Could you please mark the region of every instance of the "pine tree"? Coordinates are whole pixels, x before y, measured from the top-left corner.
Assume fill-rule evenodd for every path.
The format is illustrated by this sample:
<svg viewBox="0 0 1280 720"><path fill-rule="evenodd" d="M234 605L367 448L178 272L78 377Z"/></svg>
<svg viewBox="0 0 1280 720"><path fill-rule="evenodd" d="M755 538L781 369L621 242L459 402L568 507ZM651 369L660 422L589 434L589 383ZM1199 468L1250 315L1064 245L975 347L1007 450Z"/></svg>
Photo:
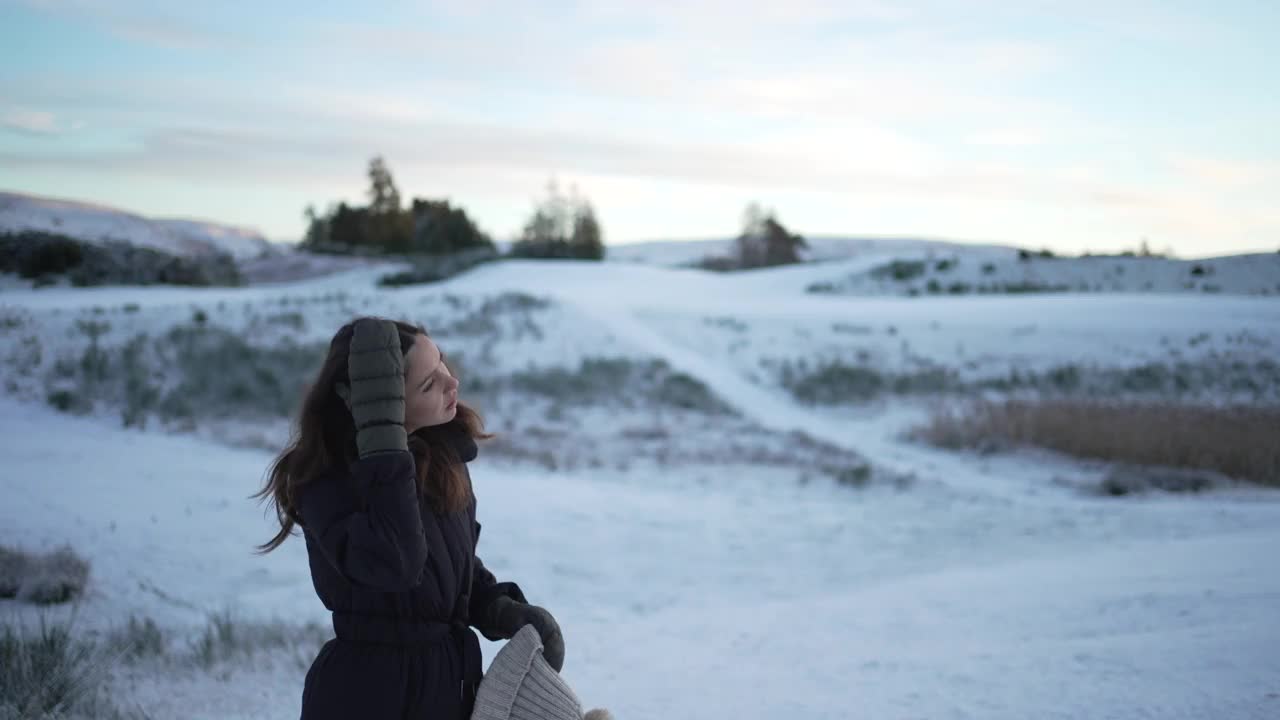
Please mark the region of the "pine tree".
<svg viewBox="0 0 1280 720"><path fill-rule="evenodd" d="M589 202L573 186L568 196L561 192L553 179L547 185L547 197L539 203L524 227L520 239L512 246L511 255L521 257L550 258L574 258L600 260L604 258L603 234L600 224Z"/></svg>
<svg viewBox="0 0 1280 720"><path fill-rule="evenodd" d="M582 259L603 260L605 253L601 228L591 205L584 200L580 203L575 211L573 231L571 241L574 256Z"/></svg>
<svg viewBox="0 0 1280 720"><path fill-rule="evenodd" d="M372 215L387 215L396 213L400 211L400 196L389 169L381 156L376 156L369 162L368 175L370 183L369 193L370 201L369 210Z"/></svg>
<svg viewBox="0 0 1280 720"><path fill-rule="evenodd" d="M365 242L386 252L408 252L413 230L413 219L410 213L403 211L400 206L401 200L390 171L382 157L377 155L370 162L368 172L370 184L369 192L370 202L366 219Z"/></svg>
<svg viewBox="0 0 1280 720"><path fill-rule="evenodd" d="M414 223L412 246L413 251L435 255L452 253L469 249L483 247L492 249L492 240L478 229L462 208L452 207L447 200L430 200L415 198L412 203L411 212Z"/></svg>

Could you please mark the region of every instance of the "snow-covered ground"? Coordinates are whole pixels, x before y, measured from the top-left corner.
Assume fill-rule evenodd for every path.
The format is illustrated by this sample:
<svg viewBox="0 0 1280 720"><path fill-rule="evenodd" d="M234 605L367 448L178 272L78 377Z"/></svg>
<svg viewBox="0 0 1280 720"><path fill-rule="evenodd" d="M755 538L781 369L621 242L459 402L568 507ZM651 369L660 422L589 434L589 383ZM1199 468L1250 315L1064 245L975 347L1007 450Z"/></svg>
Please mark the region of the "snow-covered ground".
<svg viewBox="0 0 1280 720"><path fill-rule="evenodd" d="M93 574L81 621L102 627L144 614L177 632L196 632L210 612L233 606L243 617L325 621L297 538L264 558L250 552L273 533L271 517L246 497L259 488L273 454L188 435L122 428L113 409L79 418L43 406L43 378L60 357L77 358L88 342L80 327L106 322L95 341L107 346L190 322L194 313L257 344L322 342L353 313L385 313L424 322L445 348L488 379L606 356L658 361L701 382L737 414L705 421L786 438L795 430L910 482L844 487L814 472L818 458L802 454L793 468L726 458L673 463L603 442L621 461L553 470L484 448L473 468L484 534L479 553L500 577L514 579L558 617L568 642L564 674L588 706L608 706L618 717L865 718L1270 718L1280 715L1280 582L1272 557L1280 542L1280 492L1236 487L1194 496L1098 497L1077 490L1099 468L1038 452L981 458L904 443L898 433L920 417L922 406L903 400L854 409L799 405L769 371L778 359L851 358L892 370L914 356L976 374L1075 361L1113 367L1149 361L1274 358L1280 338L1280 303L1264 297L1138 294L876 299L805 293L810 283L875 266L876 256L729 276L629 263L507 262L487 265L442 284L379 290L374 267L309 280L246 288L102 288L13 291L0 294L6 395L0 401L3 504L0 543L41 549L67 542L92 560ZM296 718L305 667L285 663L115 680L154 716ZM607 405L585 411L572 431L592 439L673 416L643 403L633 411ZM523 394L487 413L491 424L516 431L552 424ZM731 442L729 435L691 427L704 442Z"/></svg>

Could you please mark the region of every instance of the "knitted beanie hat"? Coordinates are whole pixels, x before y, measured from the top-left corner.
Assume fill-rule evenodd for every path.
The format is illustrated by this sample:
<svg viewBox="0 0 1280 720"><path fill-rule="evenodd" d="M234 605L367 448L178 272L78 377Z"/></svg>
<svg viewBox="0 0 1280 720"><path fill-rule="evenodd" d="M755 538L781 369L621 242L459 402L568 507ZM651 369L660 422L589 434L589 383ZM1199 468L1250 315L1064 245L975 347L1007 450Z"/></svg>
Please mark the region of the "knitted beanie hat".
<svg viewBox="0 0 1280 720"><path fill-rule="evenodd" d="M543 645L535 628L531 625L524 625L496 655L478 688L471 720L584 720L581 704L572 690L542 656ZM611 716L604 710L594 710L586 715L587 720L609 720Z"/></svg>

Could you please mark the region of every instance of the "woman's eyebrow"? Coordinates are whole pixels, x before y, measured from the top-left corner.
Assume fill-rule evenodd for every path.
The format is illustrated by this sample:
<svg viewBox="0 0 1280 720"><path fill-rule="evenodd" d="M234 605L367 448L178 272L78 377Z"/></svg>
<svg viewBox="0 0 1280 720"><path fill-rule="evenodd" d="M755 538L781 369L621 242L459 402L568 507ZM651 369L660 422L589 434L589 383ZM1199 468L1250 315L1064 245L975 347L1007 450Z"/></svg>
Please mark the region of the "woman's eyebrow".
<svg viewBox="0 0 1280 720"><path fill-rule="evenodd" d="M425 386L429 379L435 374L435 369L432 372L428 373L418 387L420 389ZM440 350L440 357L437 369L442 365L444 365L446 360L446 356L444 352Z"/></svg>

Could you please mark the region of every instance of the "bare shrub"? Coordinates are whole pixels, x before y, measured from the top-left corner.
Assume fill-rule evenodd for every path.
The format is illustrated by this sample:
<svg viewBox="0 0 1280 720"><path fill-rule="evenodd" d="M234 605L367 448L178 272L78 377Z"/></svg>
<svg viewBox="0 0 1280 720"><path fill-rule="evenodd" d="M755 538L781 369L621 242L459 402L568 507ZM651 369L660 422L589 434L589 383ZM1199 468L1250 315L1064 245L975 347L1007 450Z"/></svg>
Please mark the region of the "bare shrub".
<svg viewBox="0 0 1280 720"><path fill-rule="evenodd" d="M589 357L583 359L577 369L557 367L538 368L516 372L501 382L519 392L546 397L571 405L589 405L660 406L693 411L715 416L737 416L738 412L716 395L714 391L699 379L673 369L662 359L637 360L626 358ZM486 390L498 390L500 381L496 379L483 383Z"/></svg>
<svg viewBox="0 0 1280 720"><path fill-rule="evenodd" d="M1130 464L1213 471L1231 478L1280 487L1280 408L1248 406L1215 407L1153 402L1114 402L1087 400L1010 400L997 402L975 401L960 406L938 407L928 422L912 431L911 436L938 446L956 449L995 449L1015 445L1038 446L1080 457Z"/></svg>
<svg viewBox="0 0 1280 720"><path fill-rule="evenodd" d="M164 672L176 666L224 675L229 666L240 664L260 652L268 652L304 671L331 633L319 623L297 624L278 620L254 621L239 619L229 610L212 614L200 634L186 646L170 647L169 632L159 627L152 618L131 616L126 625L112 629L104 636L77 628L74 614L69 622L51 621L41 613L37 627L8 618L0 626L0 720L39 718L43 720L77 720L84 718L127 720L149 717L136 703L118 696L120 688L112 684L113 669L121 665L143 666L145 672Z"/></svg>
<svg viewBox="0 0 1280 720"><path fill-rule="evenodd" d="M168 642L165 632L149 617L141 618L131 615L127 624L110 633L109 644L120 649L127 659L134 661L146 657L159 657L167 654Z"/></svg>
<svg viewBox="0 0 1280 720"><path fill-rule="evenodd" d="M36 630L22 624L6 622L0 630L0 717L43 718L127 718L102 692L106 674L115 659L110 650L92 641L77 639L71 624L51 623L42 615Z"/></svg>
<svg viewBox="0 0 1280 720"><path fill-rule="evenodd" d="M90 566L87 560L79 556L67 545L46 554L34 554L18 549L0 546L0 596L38 604L51 604L67 602L82 595L88 580Z"/></svg>
<svg viewBox="0 0 1280 720"><path fill-rule="evenodd" d="M939 394L963 387L954 371L939 367L924 367L901 372L891 372L863 364L851 364L841 360L826 361L811 370L803 364L785 360L780 364L779 376L782 383L795 398L805 403L827 405L868 403L889 392L904 395Z"/></svg>
<svg viewBox="0 0 1280 720"><path fill-rule="evenodd" d="M299 658L308 654L312 657L329 637L330 633L318 623L309 623L299 626L277 620L267 621L255 621L238 618L231 609L210 613L203 631L189 645L189 660L198 667L209 669L220 663L251 656L260 651L280 649L294 652Z"/></svg>
<svg viewBox="0 0 1280 720"><path fill-rule="evenodd" d="M17 594L18 599L39 604L63 603L83 594L89 575L89 562L77 555L69 546L64 546L40 558L29 567L29 572Z"/></svg>
<svg viewBox="0 0 1280 720"><path fill-rule="evenodd" d="M107 346L97 340L107 329L104 323L80 322L81 331L90 338L79 359L69 355L58 359L47 373L45 385L47 403L65 412L88 412L99 404L120 408L124 426L145 426L149 417L192 426L197 418L245 418L266 419L288 417L294 411L299 391L324 355L326 344L286 342L264 347L250 343L238 332L197 319L191 323L173 327L161 335L137 333L122 344ZM290 313L267 319L274 332L279 333L281 324L291 324Z"/></svg>
<svg viewBox="0 0 1280 720"><path fill-rule="evenodd" d="M30 559L28 553L0 545L0 598L12 598L16 596L26 574Z"/></svg>

